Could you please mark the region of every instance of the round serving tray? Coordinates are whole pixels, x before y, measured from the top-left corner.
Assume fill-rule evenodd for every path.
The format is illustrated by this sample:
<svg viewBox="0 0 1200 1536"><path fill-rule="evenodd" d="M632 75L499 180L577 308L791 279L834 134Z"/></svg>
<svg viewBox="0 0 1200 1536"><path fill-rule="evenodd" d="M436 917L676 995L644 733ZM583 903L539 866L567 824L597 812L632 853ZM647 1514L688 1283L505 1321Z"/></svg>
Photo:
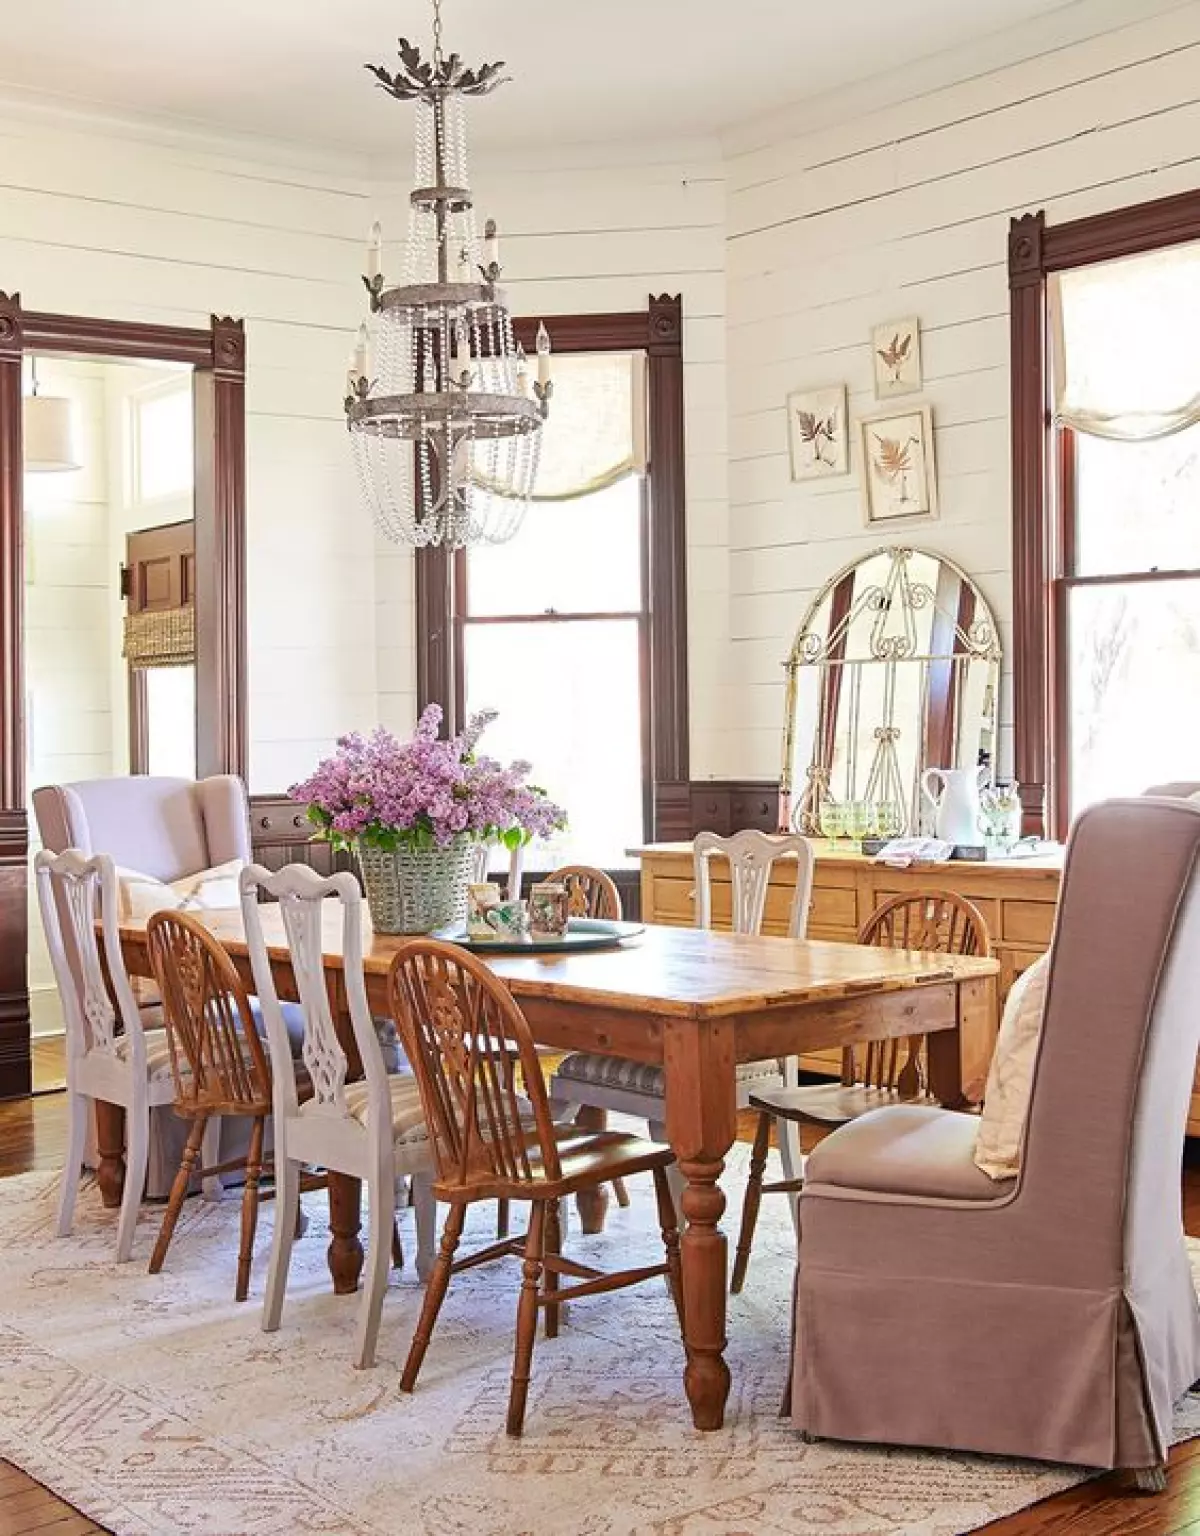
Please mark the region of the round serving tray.
<svg viewBox="0 0 1200 1536"><path fill-rule="evenodd" d="M437 930L433 937L452 943L479 954L538 954L568 952L617 946L626 940L645 933L644 926L637 923L604 919L572 918L565 935L560 938L541 937L478 939L468 937L465 924L458 924Z"/></svg>

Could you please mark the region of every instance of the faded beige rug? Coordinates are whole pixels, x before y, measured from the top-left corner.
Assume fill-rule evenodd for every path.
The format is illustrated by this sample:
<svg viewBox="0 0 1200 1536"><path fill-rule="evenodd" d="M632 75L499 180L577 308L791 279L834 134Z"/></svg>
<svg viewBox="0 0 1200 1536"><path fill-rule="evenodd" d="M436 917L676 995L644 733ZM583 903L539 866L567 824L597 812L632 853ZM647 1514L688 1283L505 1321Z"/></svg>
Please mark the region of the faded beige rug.
<svg viewBox="0 0 1200 1536"><path fill-rule="evenodd" d="M188 1203L162 1276L145 1273L159 1212L145 1209L131 1265L114 1263L115 1212L104 1212L94 1187L81 1193L74 1237L52 1237L56 1180L43 1174L0 1181L0 1452L95 1520L127 1536L634 1536L944 1536L969 1531L1084 1480L1077 1470L965 1456L801 1443L777 1412L786 1364L793 1244L784 1202L766 1200L745 1296L731 1300L729 1357L734 1381L726 1431L703 1436L691 1429L681 1389L682 1352L672 1310L660 1283L576 1303L558 1341L538 1340L524 1439L512 1442L503 1434L519 1268L515 1261L468 1272L453 1284L415 1396L401 1396L397 1379L422 1294L410 1267L396 1275L385 1308L378 1367L362 1374L349 1366L357 1302L328 1291L324 1199L307 1197L313 1225L294 1251L292 1282L280 1332L261 1334L259 1316L273 1206L263 1214L250 1302L232 1301L239 1200ZM628 1211L613 1211L605 1238L573 1241L604 1264L654 1260L657 1242L647 1180ZM1200 1400L1182 1406L1179 1437L1200 1433ZM467 1238L490 1239L492 1212L483 1210ZM744 1148L726 1188L742 1188Z"/></svg>

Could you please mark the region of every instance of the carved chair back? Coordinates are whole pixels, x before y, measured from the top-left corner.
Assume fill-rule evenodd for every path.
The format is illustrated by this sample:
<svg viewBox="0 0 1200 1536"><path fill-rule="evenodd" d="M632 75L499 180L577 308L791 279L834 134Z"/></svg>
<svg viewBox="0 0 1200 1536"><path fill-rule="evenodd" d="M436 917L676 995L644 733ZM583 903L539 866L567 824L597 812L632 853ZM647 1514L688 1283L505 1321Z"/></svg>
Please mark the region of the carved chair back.
<svg viewBox="0 0 1200 1536"><path fill-rule="evenodd" d="M725 856L730 868L733 932L754 935L761 932L772 868L778 859L794 857L797 862L796 887L789 918L789 937L804 937L811 900L814 866L811 846L805 837L797 835L772 836L752 828L724 837L711 832L699 832L693 843L694 872L696 892L696 927L712 927L711 858Z"/></svg>
<svg viewBox="0 0 1200 1536"><path fill-rule="evenodd" d="M444 1197L457 1190L473 1198L486 1198L498 1190L516 1193L533 1181L536 1164L552 1180L562 1176L558 1150L537 1051L526 1019L504 985L473 955L433 939L416 939L397 951L389 975L390 1003L417 1079L432 1145L439 1192ZM517 1068L524 1083L519 1090Z"/></svg>
<svg viewBox="0 0 1200 1536"><path fill-rule="evenodd" d="M139 1082L145 1073L146 1057L141 1017L120 950L117 882L114 863L106 853L87 857L75 848L57 855L43 849L35 858L35 877L40 913L65 1019L68 1069L94 1051L113 1056L120 1025L128 1039L127 1058ZM102 941L97 939L96 918L100 919Z"/></svg>
<svg viewBox="0 0 1200 1536"><path fill-rule="evenodd" d="M571 865L560 868L548 876L548 882L564 884L567 890L569 914L573 917L584 917L619 921L622 916L622 904L619 891L610 876L601 869L584 865Z"/></svg>
<svg viewBox="0 0 1200 1536"><path fill-rule="evenodd" d="M198 920L181 911L163 911L152 914L146 925L148 955L161 995L177 1106L189 1112L265 1114L271 1107L272 1080L264 1046L259 1037L246 991L226 950Z"/></svg>
<svg viewBox="0 0 1200 1536"><path fill-rule="evenodd" d="M990 936L984 918L972 902L952 891L926 890L895 896L882 903L859 929L859 944L957 955L987 957L991 952ZM913 1097L921 1091L920 1056L923 1036L912 1036L905 1042L898 1039L868 1043L859 1049L848 1047L842 1053L842 1082L848 1085L856 1083ZM901 1048L906 1046L902 1065Z"/></svg>
<svg viewBox="0 0 1200 1536"><path fill-rule="evenodd" d="M291 967L304 1020L302 1057L314 1094L305 1115L328 1114L343 1120L349 1115L345 1092L347 1077L361 1065L368 1087L368 1126L392 1126L387 1072L366 995L363 962L361 889L354 875L345 871L326 878L299 862L273 873L258 865L249 865L240 876L243 918L257 996L263 1013L275 1074L279 1109L290 1116L298 1113L298 1099L289 1040L263 932L258 898L260 891L277 901L287 938ZM324 966L323 926L340 920L345 992L359 1063L349 1062L335 1025Z"/></svg>

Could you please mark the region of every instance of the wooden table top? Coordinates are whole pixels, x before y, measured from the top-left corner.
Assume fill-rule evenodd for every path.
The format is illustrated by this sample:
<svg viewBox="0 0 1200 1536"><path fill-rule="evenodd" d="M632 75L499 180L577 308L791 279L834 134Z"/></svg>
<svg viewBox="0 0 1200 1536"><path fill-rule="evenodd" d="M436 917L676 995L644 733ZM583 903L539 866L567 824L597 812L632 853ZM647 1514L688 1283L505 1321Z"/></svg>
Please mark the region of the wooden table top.
<svg viewBox="0 0 1200 1536"><path fill-rule="evenodd" d="M648 925L642 935L615 948L554 955L493 955L486 961L517 998L541 999L650 1015L707 1019L861 995L901 991L920 986L996 975L998 961L835 943L737 935L686 928ZM194 913L234 955L247 954L240 909ZM375 934L364 932L364 967L368 975L384 975L405 938ZM341 915L337 901L324 903L322 944L327 967L340 968L342 957ZM287 959L287 946L279 908L267 903L262 909L264 933L271 958ZM136 944L144 938L145 922L126 921L121 927L121 939Z"/></svg>

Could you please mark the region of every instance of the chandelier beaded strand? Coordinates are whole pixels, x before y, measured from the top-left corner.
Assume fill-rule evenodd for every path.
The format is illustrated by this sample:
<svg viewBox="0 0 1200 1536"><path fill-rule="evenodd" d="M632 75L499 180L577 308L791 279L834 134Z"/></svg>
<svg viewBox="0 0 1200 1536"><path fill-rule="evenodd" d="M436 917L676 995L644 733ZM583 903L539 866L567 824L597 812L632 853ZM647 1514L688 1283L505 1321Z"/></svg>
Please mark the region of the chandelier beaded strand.
<svg viewBox="0 0 1200 1536"><path fill-rule="evenodd" d="M363 494L381 531L396 543L457 549L473 543L504 543L519 527L536 482L542 428L551 399L550 340L543 324L537 331L537 373L532 381L501 289L498 232L492 219L478 238L468 178L464 99L486 95L504 82L502 62L467 69L457 53L442 54L440 0L433 0L433 58L427 62L407 39L399 39L399 70L367 64L379 87L416 107L415 168L402 284L388 287L383 270L383 236L378 222L371 229L364 280L372 322L361 325L347 380L344 408Z"/></svg>

